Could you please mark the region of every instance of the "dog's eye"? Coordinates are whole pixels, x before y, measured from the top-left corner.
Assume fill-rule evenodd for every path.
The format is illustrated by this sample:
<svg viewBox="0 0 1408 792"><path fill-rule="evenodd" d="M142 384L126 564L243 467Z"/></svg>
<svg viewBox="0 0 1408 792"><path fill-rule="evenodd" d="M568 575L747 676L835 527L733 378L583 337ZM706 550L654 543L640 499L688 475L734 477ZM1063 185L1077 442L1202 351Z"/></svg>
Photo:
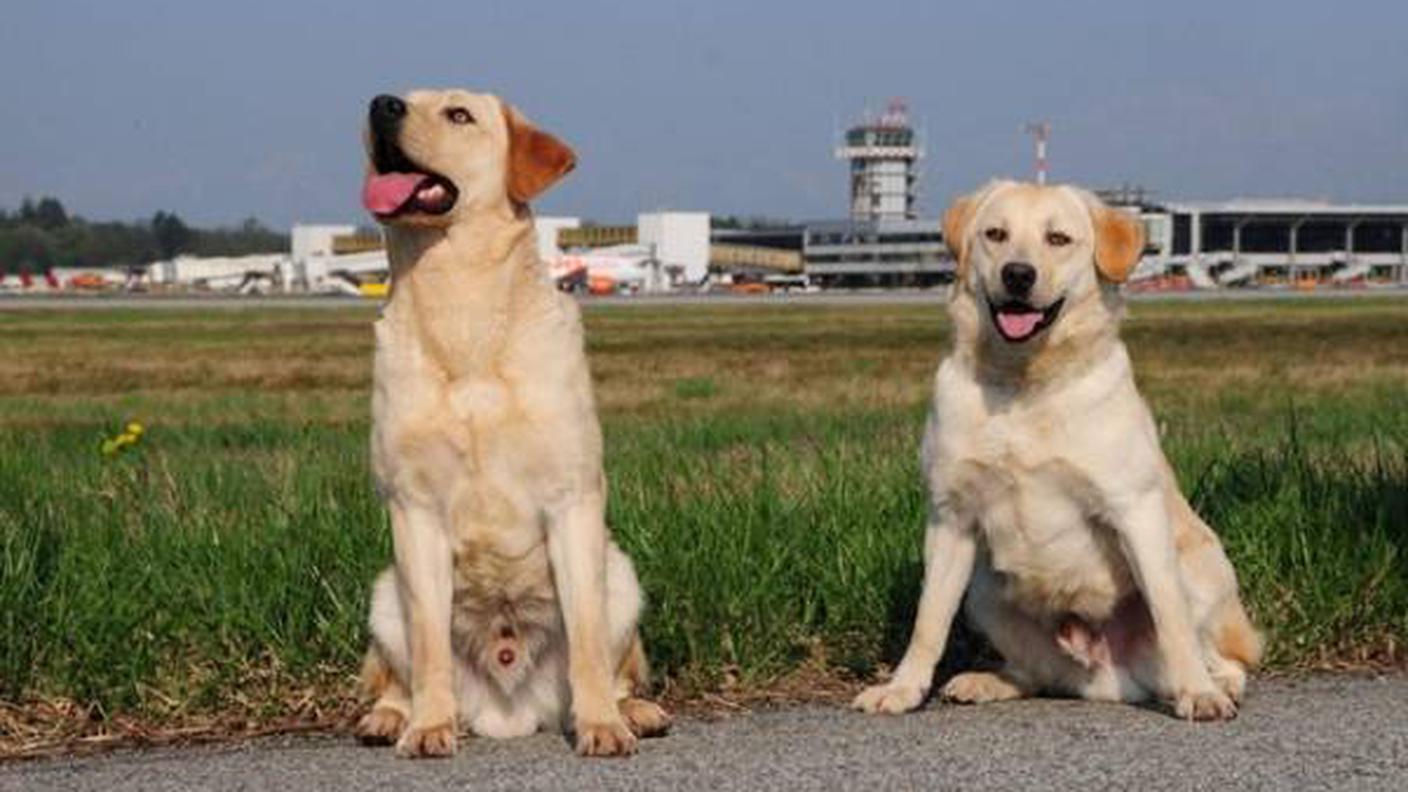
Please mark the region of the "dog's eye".
<svg viewBox="0 0 1408 792"><path fill-rule="evenodd" d="M1008 233L1005 229L998 227L990 227L984 231L984 235L987 240L996 243L1000 243L1005 242L1008 238Z"/></svg>
<svg viewBox="0 0 1408 792"><path fill-rule="evenodd" d="M1055 247L1063 247L1072 243L1072 238L1068 235L1059 231L1048 231L1045 238L1048 244Z"/></svg>
<svg viewBox="0 0 1408 792"><path fill-rule="evenodd" d="M458 125L466 125L474 122L474 117L468 110L462 107L451 107L444 111L445 117L451 122Z"/></svg>

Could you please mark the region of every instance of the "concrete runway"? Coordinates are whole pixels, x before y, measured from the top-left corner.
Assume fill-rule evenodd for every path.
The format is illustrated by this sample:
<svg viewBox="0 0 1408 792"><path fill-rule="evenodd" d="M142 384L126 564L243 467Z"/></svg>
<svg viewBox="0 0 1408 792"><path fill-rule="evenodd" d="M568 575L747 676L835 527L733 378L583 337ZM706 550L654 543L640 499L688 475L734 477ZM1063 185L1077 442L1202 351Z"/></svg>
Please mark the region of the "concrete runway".
<svg viewBox="0 0 1408 792"><path fill-rule="evenodd" d="M87 295L23 295L0 292L0 310L85 309L169 309L182 310L266 308L318 309L322 308L375 307L379 301L344 295L239 296L223 295L200 295L160 296L121 294ZM738 295L721 292L599 297L585 297L580 300L584 306L621 306L664 307L698 305L841 305L944 304L946 291L940 290L900 290L797 292L766 295ZM1376 297L1408 297L1408 287L1335 291L1253 290L1234 290L1146 293L1133 293L1128 298L1134 302L1197 302L1216 301L1354 299Z"/></svg>
<svg viewBox="0 0 1408 792"><path fill-rule="evenodd" d="M936 788L1136 789L1145 792L1166 789L1408 789L1408 676L1367 677L1340 675L1255 682L1239 719L1224 724L1190 724L1144 707L1047 700L964 707L933 704L920 713L896 717L870 717L835 708L799 707L732 716L718 721L685 720L666 738L643 742L639 756L624 760L588 760L575 757L561 736L546 735L510 741L468 740L453 760L399 761L388 748L365 748L343 737L269 739L215 747L127 752L85 759L37 761L0 766L0 790L171 790L226 789L439 790L622 789L724 792L752 789L878 790Z"/></svg>

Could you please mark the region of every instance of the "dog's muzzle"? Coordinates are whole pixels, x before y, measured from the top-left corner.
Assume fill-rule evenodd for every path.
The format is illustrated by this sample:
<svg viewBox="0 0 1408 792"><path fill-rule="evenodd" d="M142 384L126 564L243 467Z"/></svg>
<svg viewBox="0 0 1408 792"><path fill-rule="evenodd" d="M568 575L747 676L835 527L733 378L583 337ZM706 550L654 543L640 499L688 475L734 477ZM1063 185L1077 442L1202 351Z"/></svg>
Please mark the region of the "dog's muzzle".
<svg viewBox="0 0 1408 792"><path fill-rule="evenodd" d="M1037 308L1022 300L1011 300L998 304L989 299L988 303L994 324L1002 338L1009 343L1021 343L1035 337L1056 320L1064 304L1064 297L1043 308Z"/></svg>
<svg viewBox="0 0 1408 792"><path fill-rule="evenodd" d="M370 104L368 119L372 168L365 181L362 196L364 206L380 220L388 220L409 213L436 215L450 211L457 201L458 191L449 180L414 163L399 145L401 130L408 111L405 102L394 95L378 95Z"/></svg>

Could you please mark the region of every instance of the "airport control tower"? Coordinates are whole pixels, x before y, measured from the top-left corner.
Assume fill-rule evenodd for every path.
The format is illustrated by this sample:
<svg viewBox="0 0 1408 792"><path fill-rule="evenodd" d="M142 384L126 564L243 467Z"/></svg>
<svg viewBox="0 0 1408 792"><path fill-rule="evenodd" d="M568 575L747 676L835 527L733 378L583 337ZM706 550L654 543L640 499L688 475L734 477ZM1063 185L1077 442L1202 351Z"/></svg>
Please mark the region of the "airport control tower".
<svg viewBox="0 0 1408 792"><path fill-rule="evenodd" d="M918 161L923 155L923 150L909 121L907 104L896 98L889 103L884 114L877 119L867 119L847 131L844 142L836 149L836 157L850 161L851 205L851 220L912 219L916 217L917 182L919 174Z"/></svg>

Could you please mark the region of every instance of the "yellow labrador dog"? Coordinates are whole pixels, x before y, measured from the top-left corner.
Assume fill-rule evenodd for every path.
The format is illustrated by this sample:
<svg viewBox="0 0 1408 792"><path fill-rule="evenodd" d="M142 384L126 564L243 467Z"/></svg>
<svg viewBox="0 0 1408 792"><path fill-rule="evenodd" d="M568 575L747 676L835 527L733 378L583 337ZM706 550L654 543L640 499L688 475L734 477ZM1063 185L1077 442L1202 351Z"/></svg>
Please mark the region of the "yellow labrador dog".
<svg viewBox="0 0 1408 792"><path fill-rule="evenodd" d="M956 610L965 594L968 619L989 638L1006 663L998 673L963 673L941 690L946 700L975 703L1017 698L1045 691L1097 700L1164 699L1182 719L1210 720L1234 718L1249 668L1259 660L1260 643L1239 599L1236 577L1215 534L1189 507L1160 448L1155 422L1136 389L1128 355L1117 333L1124 304L1119 287L1143 252L1143 228L1133 216L1107 207L1083 189L1002 181L956 202L944 216L944 235L959 263L950 303L955 347L939 368L924 444L924 468L930 495L923 588L910 645L891 681L863 691L853 704L870 713L897 713L918 708L927 694Z"/></svg>
<svg viewBox="0 0 1408 792"><path fill-rule="evenodd" d="M555 288L538 256L528 202L575 166L573 151L492 95L453 90L379 96L371 102L364 204L385 227L392 276L390 297L375 328L372 461L380 493L390 511L396 562L376 581L371 606L372 639L363 678L376 700L358 732L368 742L393 742L402 756L452 755L460 726L484 736L505 737L558 728L573 731L579 754L620 756L634 751L637 737L665 732L669 717L657 705L631 696L645 686L646 666L636 626L642 598L632 564L611 540L604 519L602 447L576 303Z"/></svg>

